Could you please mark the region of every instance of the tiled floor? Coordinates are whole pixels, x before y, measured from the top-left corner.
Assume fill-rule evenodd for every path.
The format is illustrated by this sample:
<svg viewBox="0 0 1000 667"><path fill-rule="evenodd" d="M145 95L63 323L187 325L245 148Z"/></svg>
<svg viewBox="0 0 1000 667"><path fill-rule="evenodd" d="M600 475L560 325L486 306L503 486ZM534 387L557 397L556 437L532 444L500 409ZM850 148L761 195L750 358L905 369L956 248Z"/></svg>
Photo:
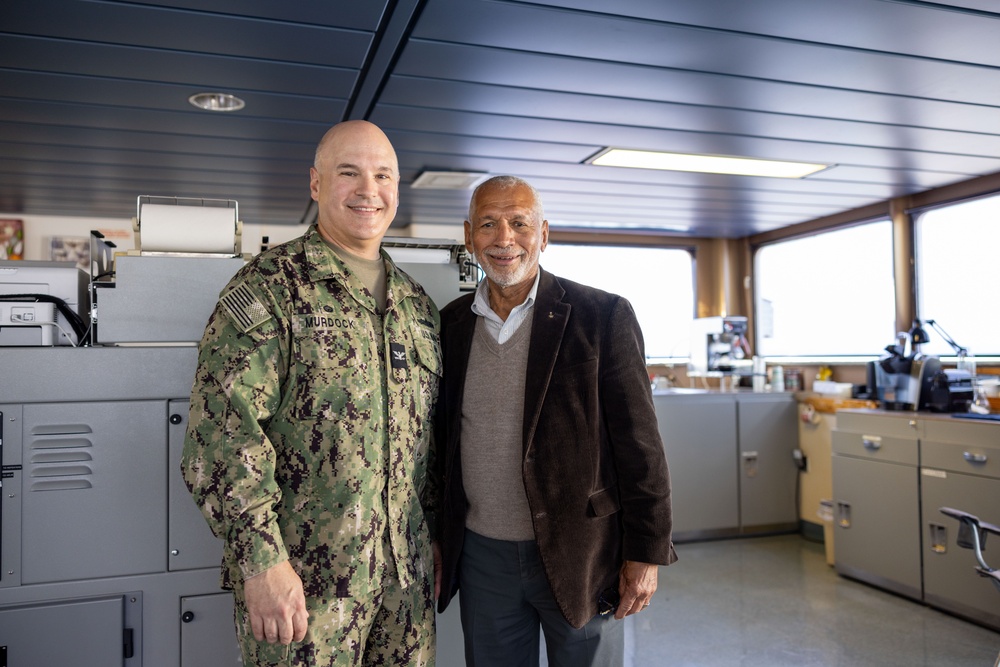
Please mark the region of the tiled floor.
<svg viewBox="0 0 1000 667"><path fill-rule="evenodd" d="M678 544L679 562L660 571L660 584L652 606L627 627L627 663L632 667L696 667L861 666L992 667L1000 651L1000 634L863 584L839 576L826 563L823 546L793 535Z"/></svg>
<svg viewBox="0 0 1000 667"><path fill-rule="evenodd" d="M659 588L649 609L626 620L626 667L993 667L1000 651L1000 634L890 593L839 576L826 562L824 547L794 534L685 544L677 545L680 561L659 571ZM464 661L457 603L438 619L438 667L463 667ZM543 652L540 665L547 666Z"/></svg>

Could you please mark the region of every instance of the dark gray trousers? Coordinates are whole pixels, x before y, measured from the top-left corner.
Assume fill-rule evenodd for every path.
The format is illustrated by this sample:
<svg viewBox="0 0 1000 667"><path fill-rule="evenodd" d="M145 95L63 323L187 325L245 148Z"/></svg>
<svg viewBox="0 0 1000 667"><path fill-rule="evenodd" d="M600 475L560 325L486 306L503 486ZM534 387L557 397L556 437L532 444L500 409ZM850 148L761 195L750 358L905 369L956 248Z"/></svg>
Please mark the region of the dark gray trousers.
<svg viewBox="0 0 1000 667"><path fill-rule="evenodd" d="M459 598L467 667L538 667L540 650L539 627L544 634L549 667L622 667L624 660L624 621L615 620L613 615L593 617L583 628L575 629L564 618L552 594L535 541L517 542L494 540L467 530L461 559Z"/></svg>

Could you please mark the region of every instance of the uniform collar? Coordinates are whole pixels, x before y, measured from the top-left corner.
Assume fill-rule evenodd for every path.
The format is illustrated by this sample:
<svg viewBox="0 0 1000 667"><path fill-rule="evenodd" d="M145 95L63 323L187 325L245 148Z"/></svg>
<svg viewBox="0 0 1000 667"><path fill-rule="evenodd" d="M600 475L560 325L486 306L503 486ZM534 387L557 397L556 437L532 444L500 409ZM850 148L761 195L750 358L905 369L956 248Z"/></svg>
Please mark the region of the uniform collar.
<svg viewBox="0 0 1000 667"><path fill-rule="evenodd" d="M316 225L312 225L303 236L304 251L307 265L306 272L311 282L315 283L327 280L337 280L363 300L365 296L356 277L351 274L344 263L333 250L328 247L319 233ZM380 247L380 254L386 263L388 303L398 303L407 297L416 295L416 288L412 280L398 269L384 249Z"/></svg>

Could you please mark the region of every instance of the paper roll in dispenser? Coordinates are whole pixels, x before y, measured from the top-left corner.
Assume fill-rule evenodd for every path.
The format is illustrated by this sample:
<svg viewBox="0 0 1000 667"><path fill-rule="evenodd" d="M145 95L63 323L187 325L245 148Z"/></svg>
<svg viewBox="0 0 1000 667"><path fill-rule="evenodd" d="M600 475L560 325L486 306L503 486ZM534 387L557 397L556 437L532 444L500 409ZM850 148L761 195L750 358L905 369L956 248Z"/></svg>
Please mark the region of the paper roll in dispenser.
<svg viewBox="0 0 1000 667"><path fill-rule="evenodd" d="M238 203L234 200L197 199L187 198L140 196L137 203L137 214L133 221L135 249L128 254L148 255L154 254L233 257L242 254L242 223L239 218Z"/></svg>
<svg viewBox="0 0 1000 667"><path fill-rule="evenodd" d="M135 249L124 253L113 251L114 245L105 241L98 232L92 232L92 255L98 265L93 279L97 342L101 344L182 342L193 343L200 339L221 289L250 256L242 254L242 224L239 219L238 204L234 200L139 196L133 225Z"/></svg>

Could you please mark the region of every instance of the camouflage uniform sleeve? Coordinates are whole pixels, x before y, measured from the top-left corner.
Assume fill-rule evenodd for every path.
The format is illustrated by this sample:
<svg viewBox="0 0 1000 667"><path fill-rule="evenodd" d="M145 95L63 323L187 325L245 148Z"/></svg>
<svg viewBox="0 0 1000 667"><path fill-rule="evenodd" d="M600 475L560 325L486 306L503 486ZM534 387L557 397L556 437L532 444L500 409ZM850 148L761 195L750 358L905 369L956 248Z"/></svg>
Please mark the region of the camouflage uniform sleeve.
<svg viewBox="0 0 1000 667"><path fill-rule="evenodd" d="M184 480L215 535L224 541L224 559L229 568L223 580L246 579L288 558L274 509L282 496L275 478L276 452L263 428L281 401L281 388L287 374L287 337L281 327L285 320L268 291L236 279L224 293L210 319L199 348L198 366L191 394L189 421L181 464ZM241 298L234 301L231 297L236 292Z"/></svg>
<svg viewBox="0 0 1000 667"><path fill-rule="evenodd" d="M438 451L434 427L437 412L441 407L439 399L439 388L442 363L440 341L440 317L437 309L430 298L426 297L428 310L426 322L432 323L433 341L428 352L424 352L422 356L427 358L425 363L431 372L429 381L434 385L430 388L433 399L428 413L423 416L425 427L429 434L426 474L426 481L420 493L420 501L431 537L436 539L443 481L439 468Z"/></svg>
<svg viewBox="0 0 1000 667"><path fill-rule="evenodd" d="M437 473L437 452L436 441L433 430L430 434L428 456L427 480L420 497L420 501L431 537L436 539L440 506L441 488L441 482L440 477Z"/></svg>

